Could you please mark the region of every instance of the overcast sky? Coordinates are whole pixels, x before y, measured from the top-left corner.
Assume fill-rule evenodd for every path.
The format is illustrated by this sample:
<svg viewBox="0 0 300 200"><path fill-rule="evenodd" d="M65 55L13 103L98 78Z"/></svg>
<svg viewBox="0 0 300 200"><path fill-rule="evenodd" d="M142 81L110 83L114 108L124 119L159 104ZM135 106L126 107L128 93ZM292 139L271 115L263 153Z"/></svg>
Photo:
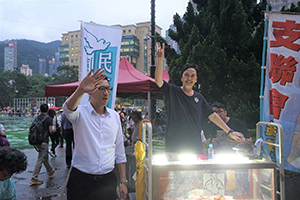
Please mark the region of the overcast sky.
<svg viewBox="0 0 300 200"><path fill-rule="evenodd" d="M150 21L151 0L65 0L0 0L0 41L11 39L25 39L34 40L47 43L56 40L61 40L62 33L81 29L79 20L86 22L92 21L99 24L106 25L116 25L114 24L127 25L141 22ZM181 17L185 12L188 4L188 0L156 0L156 24L162 28L162 35L165 36L165 32L173 22L173 14L178 13Z"/></svg>

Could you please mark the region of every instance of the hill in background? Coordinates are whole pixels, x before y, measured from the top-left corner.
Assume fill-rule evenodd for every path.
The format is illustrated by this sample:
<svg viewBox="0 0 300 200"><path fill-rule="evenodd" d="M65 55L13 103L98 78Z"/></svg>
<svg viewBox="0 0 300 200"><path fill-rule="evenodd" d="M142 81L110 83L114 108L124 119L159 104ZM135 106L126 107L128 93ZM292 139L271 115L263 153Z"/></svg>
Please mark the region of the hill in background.
<svg viewBox="0 0 300 200"><path fill-rule="evenodd" d="M38 61L39 57L45 59L49 58L53 58L55 57L55 53L58 52L58 48L61 44L61 41L58 40L47 43L38 42L38 41L29 40L21 39L23 40L18 40L0 41L0 73L2 73L4 69L4 48L7 46L8 42L16 42L17 44L17 66L19 70L23 63L24 64L29 65L29 67L33 70L33 74L36 75L38 71Z"/></svg>

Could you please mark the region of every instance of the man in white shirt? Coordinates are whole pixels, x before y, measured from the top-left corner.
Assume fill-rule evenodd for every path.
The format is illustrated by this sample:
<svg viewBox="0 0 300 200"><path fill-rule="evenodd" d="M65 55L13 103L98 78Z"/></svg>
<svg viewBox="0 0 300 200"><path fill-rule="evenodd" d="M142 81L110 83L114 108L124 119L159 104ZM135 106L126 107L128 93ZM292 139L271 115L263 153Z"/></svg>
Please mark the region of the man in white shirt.
<svg viewBox="0 0 300 200"><path fill-rule="evenodd" d="M126 199L127 195L126 164L126 156L123 142L123 138L119 114L111 109L106 107L110 96L111 88L105 74L103 75L104 70L98 69L92 74L93 68L81 82L76 90L64 104L63 109L66 116L71 122L73 126L75 146L72 163L72 168L67 187L67 200L80 200L84 199L95 200L112 200L117 199L116 189L118 184L116 176L113 170L116 162L120 176L120 183L119 187L120 199ZM90 102L85 105L79 105L80 100L85 92L90 96Z"/></svg>

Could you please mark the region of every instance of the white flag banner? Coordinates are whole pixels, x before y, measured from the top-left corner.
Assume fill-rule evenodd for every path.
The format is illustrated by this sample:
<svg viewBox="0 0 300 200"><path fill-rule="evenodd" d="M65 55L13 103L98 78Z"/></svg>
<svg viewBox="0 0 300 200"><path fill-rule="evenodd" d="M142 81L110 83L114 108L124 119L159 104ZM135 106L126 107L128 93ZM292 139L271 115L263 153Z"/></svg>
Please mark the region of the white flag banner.
<svg viewBox="0 0 300 200"><path fill-rule="evenodd" d="M105 69L105 73L108 78L110 86L113 87L113 91L111 93L109 101L107 106L113 109L115 104L117 85L119 66L120 55L120 51L122 35L122 29L114 27L101 25L92 23L81 22L81 46L80 50L81 62L79 69L79 82L88 74L91 69L95 71L100 68ZM89 97L86 93L82 98L80 104L85 104L89 101Z"/></svg>
<svg viewBox="0 0 300 200"><path fill-rule="evenodd" d="M266 14L269 16L268 21L268 40L267 59L264 96L263 121L269 122L273 122L281 124L283 128L284 152L284 168L293 171L300 172L300 56L299 52L300 48L300 15L292 15L272 12ZM277 127L271 126L264 126L263 136L265 141L278 144L278 132ZM274 146L268 145L268 150L271 157L278 157L278 153Z"/></svg>

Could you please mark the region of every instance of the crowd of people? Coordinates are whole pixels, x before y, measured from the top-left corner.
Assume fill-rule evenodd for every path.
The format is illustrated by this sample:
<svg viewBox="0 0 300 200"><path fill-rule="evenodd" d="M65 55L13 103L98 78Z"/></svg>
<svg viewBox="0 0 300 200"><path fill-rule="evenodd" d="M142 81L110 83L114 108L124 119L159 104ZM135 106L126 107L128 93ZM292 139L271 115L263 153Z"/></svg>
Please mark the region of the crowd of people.
<svg viewBox="0 0 300 200"><path fill-rule="evenodd" d="M166 115L163 109L157 109L152 120L148 118L148 113L139 111L139 109L131 108L115 108L115 110L120 116L121 124L124 137L124 141L125 147L128 146L133 146L139 138L139 126L140 122L144 119L150 120L152 123L153 128L152 131L154 135L159 134L163 135L165 131L166 127Z"/></svg>
<svg viewBox="0 0 300 200"><path fill-rule="evenodd" d="M0 111L2 114L6 114L11 117L15 116L22 117L33 117L39 114L39 109L38 109L35 107L31 109L27 109L17 108L15 109L7 107L4 109L0 109Z"/></svg>
<svg viewBox="0 0 300 200"><path fill-rule="evenodd" d="M203 129L203 121L210 120L213 124L209 140L217 147L222 145L217 136L217 130L221 129L226 137L237 143L246 140L253 142L243 123L239 120L228 116L225 106L221 103L209 104L202 94L192 89L197 80L198 65L188 63L183 66L180 75L183 86L176 86L162 80L162 67L164 56L164 44L157 43L157 65L155 73L155 82L163 93L166 104L166 112L162 109L158 109L152 119L148 119L148 114L132 109L111 109L106 107L112 90L104 69L92 70L85 76L75 91L65 102L62 109L57 113L45 104L40 105L40 114L36 117L43 122L43 142L35 147L39 153L30 183L38 186L44 182L37 178L43 164L46 168L49 178L53 177L57 169L53 168L48 162L49 146L49 136L51 140L50 156L55 157L56 153L55 148L63 146L63 137L66 141L65 159L66 167L71 170L67 185L67 199L74 200L89 199L93 200L101 196L101 199L108 200L116 199L118 195L122 199L127 199L128 192L127 187L126 167L127 159L125 152L125 146L133 146L139 139L139 124L144 119L152 120L154 134L159 133L165 136L165 152L182 153L206 154L205 142L206 138ZM5 180L10 178L12 174L25 170L26 156L20 155L23 168L10 171L6 168L0 168L0 178L5 175ZM163 199L165 188L154 188L155 199ZM78 104L84 94L88 94L90 101L84 105ZM2 138L5 138L5 132L0 132ZM163 179L168 180L167 174ZM0 125L0 131L4 127ZM2 159L0 148L0 160Z"/></svg>

